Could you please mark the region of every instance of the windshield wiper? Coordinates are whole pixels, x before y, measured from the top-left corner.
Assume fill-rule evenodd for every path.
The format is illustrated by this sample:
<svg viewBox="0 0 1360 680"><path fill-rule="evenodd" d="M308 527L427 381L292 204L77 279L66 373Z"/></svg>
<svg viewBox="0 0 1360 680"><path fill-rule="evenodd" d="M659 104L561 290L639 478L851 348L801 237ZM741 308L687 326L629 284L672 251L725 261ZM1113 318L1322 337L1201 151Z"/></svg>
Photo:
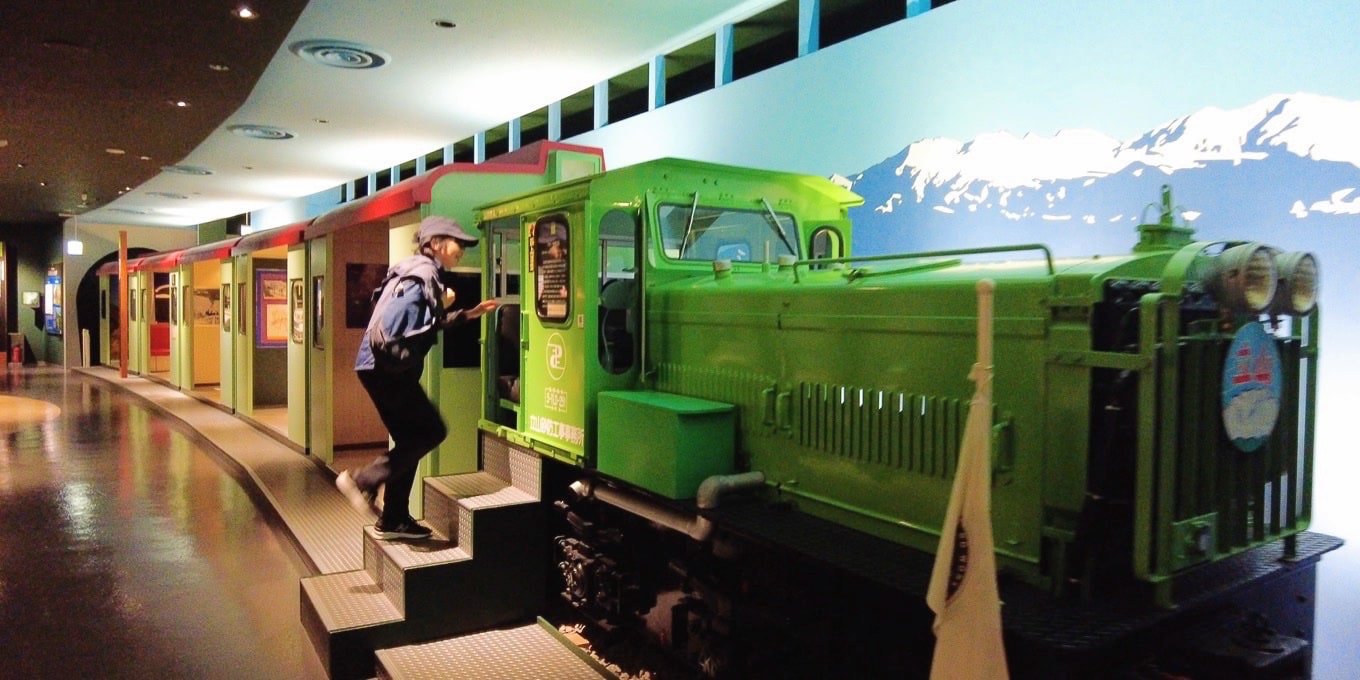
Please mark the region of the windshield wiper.
<svg viewBox="0 0 1360 680"><path fill-rule="evenodd" d="M788 249L790 253L797 257L798 251L788 239L780 222L766 198L761 197L761 201L765 208L772 227L779 236L781 240Z"/></svg>
<svg viewBox="0 0 1360 680"><path fill-rule="evenodd" d="M679 259L683 259L686 247L689 241L692 232L695 219L697 212L697 206L699 199L699 193L695 192L690 214L679 251Z"/></svg>

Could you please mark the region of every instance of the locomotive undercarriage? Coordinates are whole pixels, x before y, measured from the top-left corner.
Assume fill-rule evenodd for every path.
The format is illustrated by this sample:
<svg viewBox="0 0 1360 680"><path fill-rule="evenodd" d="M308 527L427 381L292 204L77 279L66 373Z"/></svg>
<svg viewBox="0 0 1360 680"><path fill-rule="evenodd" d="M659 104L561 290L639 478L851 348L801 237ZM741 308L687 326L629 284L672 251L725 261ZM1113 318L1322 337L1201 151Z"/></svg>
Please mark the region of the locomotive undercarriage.
<svg viewBox="0 0 1360 680"><path fill-rule="evenodd" d="M719 528L704 542L595 498L566 493L553 502L560 522L553 553L562 598L601 630L621 635L646 635L700 678L925 677L929 645L907 643L911 635L930 630L923 602L860 580L833 567L762 542L758 536L739 535ZM741 498L731 502L764 503L756 498Z"/></svg>

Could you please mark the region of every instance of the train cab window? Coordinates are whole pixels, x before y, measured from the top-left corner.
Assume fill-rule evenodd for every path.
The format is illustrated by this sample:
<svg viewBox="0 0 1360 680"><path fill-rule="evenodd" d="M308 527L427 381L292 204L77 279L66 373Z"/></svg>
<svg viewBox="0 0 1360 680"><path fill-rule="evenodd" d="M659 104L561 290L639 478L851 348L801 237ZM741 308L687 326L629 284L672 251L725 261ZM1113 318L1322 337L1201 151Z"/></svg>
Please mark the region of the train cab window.
<svg viewBox="0 0 1360 680"><path fill-rule="evenodd" d="M831 226L823 226L814 231L810 240L810 260L839 258L844 257L844 241L839 231ZM822 267L814 265L814 269Z"/></svg>
<svg viewBox="0 0 1360 680"><path fill-rule="evenodd" d="M538 318L542 321L552 323L564 323L570 318L571 280L569 249L569 229L565 215L555 214L538 219L532 229L530 251L535 281L535 308Z"/></svg>
<svg viewBox="0 0 1360 680"><path fill-rule="evenodd" d="M507 297L518 296L520 292L520 246L521 242L518 217L513 216L485 222L481 226L483 233L489 235L490 253L493 264L492 268L491 293L492 297L503 300Z"/></svg>
<svg viewBox="0 0 1360 680"><path fill-rule="evenodd" d="M637 286L637 221L633 213L622 210L611 210L601 218L599 247L600 255L599 349L598 356L601 367L611 373L620 374L629 370L634 364L638 297Z"/></svg>
<svg viewBox="0 0 1360 680"><path fill-rule="evenodd" d="M764 261L767 256L772 261L783 255L799 256L797 228L793 217L786 213L776 213L768 208L752 210L710 207L699 205L665 204L658 207L662 247L667 258L682 260L699 260Z"/></svg>

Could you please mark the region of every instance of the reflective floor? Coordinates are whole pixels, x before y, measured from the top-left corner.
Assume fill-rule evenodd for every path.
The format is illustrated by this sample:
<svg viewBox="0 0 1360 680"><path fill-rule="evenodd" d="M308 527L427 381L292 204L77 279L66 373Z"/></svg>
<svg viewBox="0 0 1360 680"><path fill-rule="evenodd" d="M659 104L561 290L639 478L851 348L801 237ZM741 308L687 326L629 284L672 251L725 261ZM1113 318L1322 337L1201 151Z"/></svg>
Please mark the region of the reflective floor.
<svg viewBox="0 0 1360 680"><path fill-rule="evenodd" d="M262 512L210 452L195 444L183 423L158 415L135 397L101 380L54 368L0 370L0 605L0 678L325 678L300 624L298 582L306 569L290 543L281 542Z"/></svg>

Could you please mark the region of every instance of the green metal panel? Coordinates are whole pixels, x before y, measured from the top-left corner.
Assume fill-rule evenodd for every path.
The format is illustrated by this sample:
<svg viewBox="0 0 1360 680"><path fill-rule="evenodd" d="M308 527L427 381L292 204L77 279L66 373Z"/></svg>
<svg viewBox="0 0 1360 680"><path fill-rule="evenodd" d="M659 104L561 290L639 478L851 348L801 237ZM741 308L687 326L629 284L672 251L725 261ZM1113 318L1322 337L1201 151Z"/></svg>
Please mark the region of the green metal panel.
<svg viewBox="0 0 1360 680"><path fill-rule="evenodd" d="M288 438L306 449L310 446L307 434L307 414L309 410L308 370L306 337L309 318L304 303L306 299L307 261L305 246L292 246L287 253L287 265L289 328L287 344L287 384ZM295 337L299 327L302 332L301 337Z"/></svg>
<svg viewBox="0 0 1360 680"><path fill-rule="evenodd" d="M182 276L180 269L169 272L169 289L171 314L167 321L169 325L169 379L172 386L179 387L184 386L184 379L190 374L183 370L183 364L189 354L189 332L185 317L184 298L181 294Z"/></svg>
<svg viewBox="0 0 1360 680"><path fill-rule="evenodd" d="M586 317L588 313L585 288L588 277L583 244L586 232L579 207L570 212L553 210L541 215L527 215L524 228L530 236L523 241L529 259L522 287L526 349L521 382L521 407L527 431L574 462L579 462L586 454L586 356Z"/></svg>
<svg viewBox="0 0 1360 680"><path fill-rule="evenodd" d="M327 286L327 277L322 276L327 270L334 236L327 235L319 238L306 241L308 275L304 281L307 320L306 337L307 368L309 377L307 389L309 407L306 414L309 452L327 463L334 462L334 400L332 394L335 369L331 348L333 335L329 324L322 339L315 336L316 305L325 301L316 298L316 277L321 276L320 283ZM322 298L332 300L330 309L334 309L334 296L322 292ZM324 319L338 318L327 309Z"/></svg>
<svg viewBox="0 0 1360 680"><path fill-rule="evenodd" d="M235 270L235 258L227 258L220 263L220 285L223 289L221 323L219 327L220 354L219 359L220 364L219 373L221 403L228 408L234 408L237 382L235 349L237 333L235 329L240 322L238 316L240 312L238 303Z"/></svg>
<svg viewBox="0 0 1360 680"><path fill-rule="evenodd" d="M436 389L440 410L444 415L449 434L433 458L432 473L440 475L448 475L478 471L477 432L477 422L481 407L480 373L478 368L439 368L436 361L434 368L440 372Z"/></svg>
<svg viewBox="0 0 1360 680"><path fill-rule="evenodd" d="M694 498L700 482L711 476L734 472L735 408L730 404L654 391L625 392L608 390L598 395L599 431L597 468L604 473L673 499Z"/></svg>
<svg viewBox="0 0 1360 680"><path fill-rule="evenodd" d="M193 367L194 343L196 339L194 326L193 269L192 265L180 265L172 275L178 279L176 294L179 307L178 312L178 323L177 340L172 347L172 355L175 368L175 384L185 391L193 388L195 381Z"/></svg>
<svg viewBox="0 0 1360 680"><path fill-rule="evenodd" d="M128 297L130 306L128 336L128 373L133 374L142 374L145 370L149 353L147 339L148 333L146 312L147 296L145 292L148 276L143 272L129 273L129 290Z"/></svg>
<svg viewBox="0 0 1360 680"><path fill-rule="evenodd" d="M250 253L232 257L234 286L233 307L235 320L232 331L233 339L233 400L230 405L238 413L249 415L253 413L253 338L255 321L253 304L254 296Z"/></svg>
<svg viewBox="0 0 1360 680"><path fill-rule="evenodd" d="M100 356L92 358L97 364L108 366L113 365L110 343L112 331L111 317L114 311L114 299L113 282L117 276L100 276L99 281L99 338Z"/></svg>

